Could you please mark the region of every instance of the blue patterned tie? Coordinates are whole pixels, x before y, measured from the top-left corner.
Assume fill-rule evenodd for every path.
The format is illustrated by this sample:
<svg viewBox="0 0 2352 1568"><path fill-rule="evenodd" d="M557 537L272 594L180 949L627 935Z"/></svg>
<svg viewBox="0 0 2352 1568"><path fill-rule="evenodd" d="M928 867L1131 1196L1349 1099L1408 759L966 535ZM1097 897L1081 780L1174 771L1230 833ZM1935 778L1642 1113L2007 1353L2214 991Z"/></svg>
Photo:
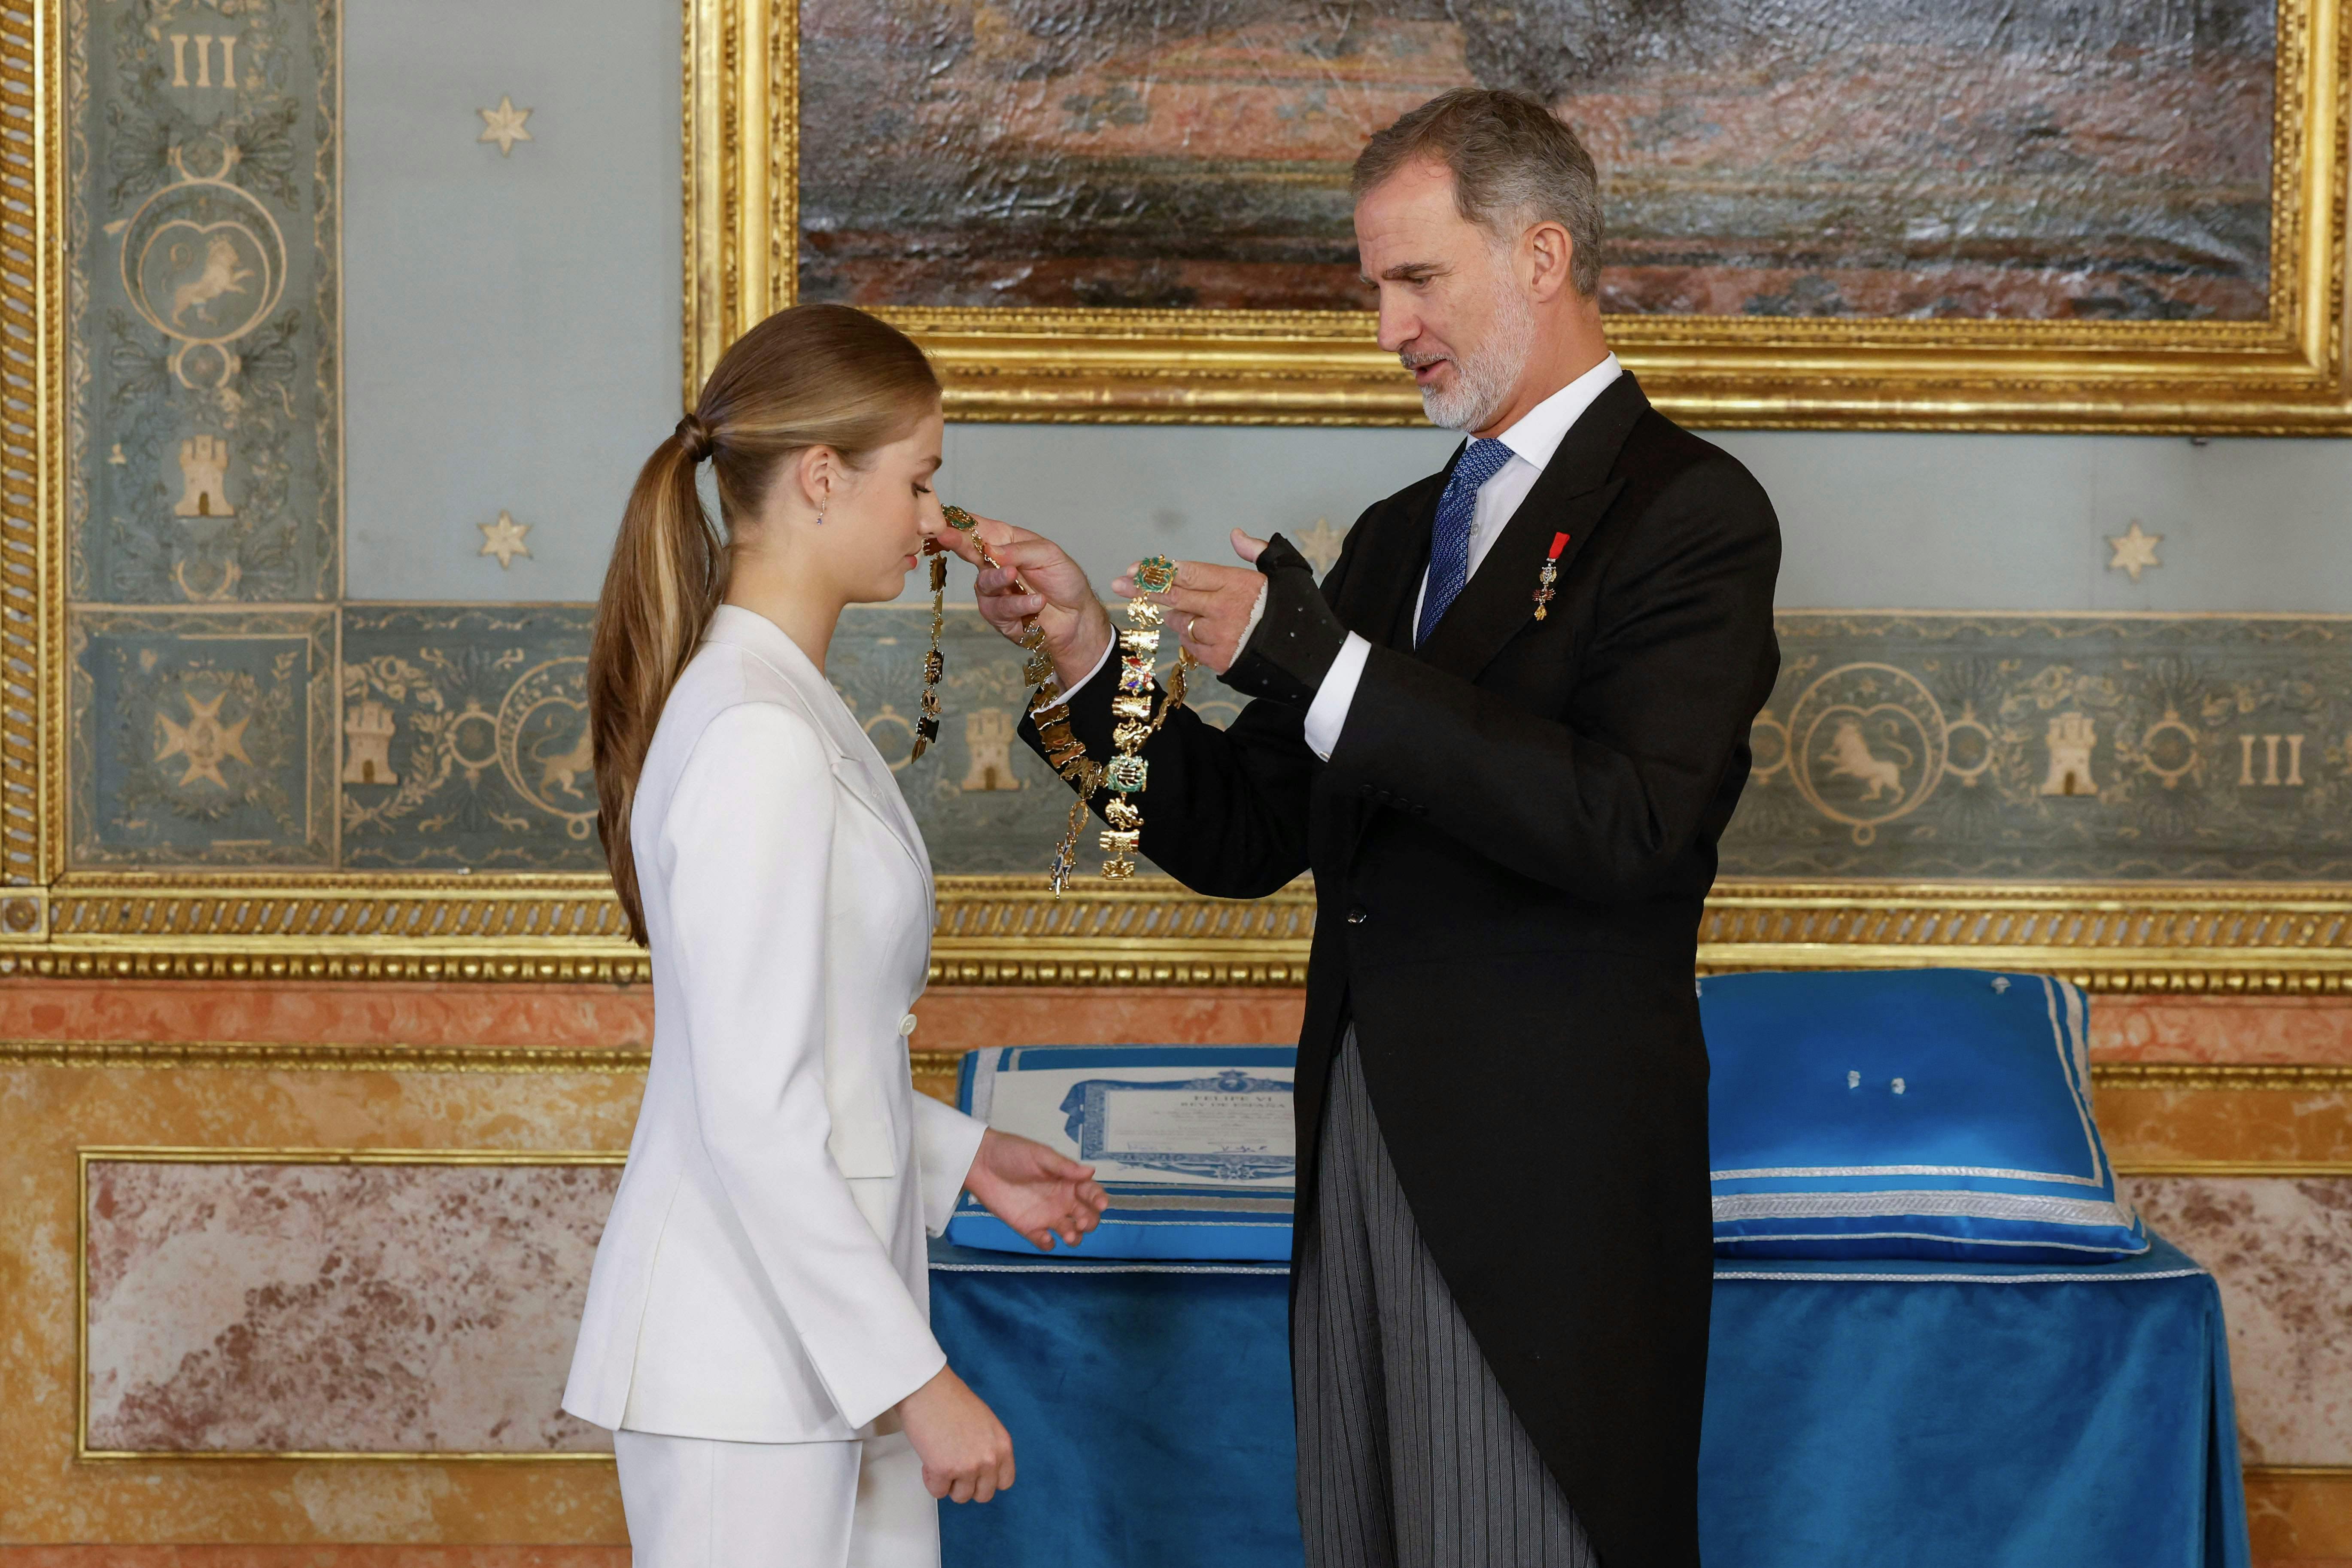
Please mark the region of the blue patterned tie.
<svg viewBox="0 0 2352 1568"><path fill-rule="evenodd" d="M1481 489L1512 458L1512 451L1502 440L1473 437L1458 461L1440 498L1433 530L1432 553L1415 637L1416 647L1427 640L1444 614L1464 589L1468 574L1469 549L1477 496Z"/></svg>

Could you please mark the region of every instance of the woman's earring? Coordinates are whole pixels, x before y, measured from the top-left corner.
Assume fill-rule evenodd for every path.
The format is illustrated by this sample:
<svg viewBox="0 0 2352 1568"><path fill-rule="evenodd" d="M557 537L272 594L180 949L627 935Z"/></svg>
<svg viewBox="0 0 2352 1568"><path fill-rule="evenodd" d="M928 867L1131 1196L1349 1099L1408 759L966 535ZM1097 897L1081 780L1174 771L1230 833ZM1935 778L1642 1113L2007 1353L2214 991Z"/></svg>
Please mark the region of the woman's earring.
<svg viewBox="0 0 2352 1568"><path fill-rule="evenodd" d="M909 763L919 758L940 731L940 703L938 689L943 671L944 659L940 646L944 622L944 591L947 576L946 552L934 541L926 541L925 549L929 557L929 584L932 595L930 647L925 657L919 711Z"/></svg>

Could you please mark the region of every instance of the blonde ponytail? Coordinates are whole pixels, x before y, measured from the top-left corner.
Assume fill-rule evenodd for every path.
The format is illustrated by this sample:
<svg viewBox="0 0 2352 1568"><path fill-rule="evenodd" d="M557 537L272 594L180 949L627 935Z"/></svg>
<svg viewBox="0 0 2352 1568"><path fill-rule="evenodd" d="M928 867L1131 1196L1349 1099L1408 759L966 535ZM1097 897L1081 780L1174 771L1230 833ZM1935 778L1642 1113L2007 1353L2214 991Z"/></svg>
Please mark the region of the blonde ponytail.
<svg viewBox="0 0 2352 1568"><path fill-rule="evenodd" d="M642 467L628 500L600 598L586 679L599 805L598 831L633 940L648 943L629 827L635 790L664 705L726 594L729 563L726 538L703 508L695 480L698 462L709 457L726 527L758 512L785 460L812 447L827 447L853 465L900 436L940 404L940 384L921 350L896 329L851 307L815 303L777 312L743 335L721 358L698 403Z"/></svg>

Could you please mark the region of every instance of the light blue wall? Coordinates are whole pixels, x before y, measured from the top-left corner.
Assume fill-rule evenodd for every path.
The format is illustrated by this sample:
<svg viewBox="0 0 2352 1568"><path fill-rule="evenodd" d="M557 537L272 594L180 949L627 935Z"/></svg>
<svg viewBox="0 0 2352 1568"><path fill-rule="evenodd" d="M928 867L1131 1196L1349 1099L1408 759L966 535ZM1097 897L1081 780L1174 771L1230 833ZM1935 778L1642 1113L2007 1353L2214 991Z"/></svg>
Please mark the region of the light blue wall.
<svg viewBox="0 0 2352 1568"><path fill-rule="evenodd" d="M581 601L595 595L614 526L635 468L677 416L679 353L678 31L675 6L635 0L351 0L346 53L347 166L348 584L353 598ZM1713 436L1754 468L1780 508L1788 543L1780 599L1789 607L2352 612L2352 442L2052 437L1736 432ZM942 489L954 500L1062 538L1104 584L1146 550L1224 560L1226 530L1346 526L1366 504L1443 463L1453 437L1428 430L972 426L950 428ZM532 109L530 142L507 157L474 139L502 93ZM2164 543L2139 584L2106 568L2107 545L2135 517ZM530 526L530 555L507 571L480 554L480 528L503 508Z"/></svg>
<svg viewBox="0 0 2352 1568"><path fill-rule="evenodd" d="M345 55L345 210L348 592L352 597L478 600L593 598L625 490L641 461L677 418L680 372L680 23L677 5L639 0L348 0ZM509 571L480 553L483 524L506 510L532 531ZM509 156L476 139L503 94L533 111Z"/></svg>
<svg viewBox="0 0 2352 1568"><path fill-rule="evenodd" d="M1787 607L2352 612L2352 441L2219 440L2200 447L2184 438L1707 431L1750 467L1773 497L1787 542L1780 600ZM968 426L951 432L942 491L982 511L1026 523L1065 541L1102 583L1145 548L1222 561L1227 527L1297 529L1324 516L1344 528L1367 503L1443 464L1453 438L1440 432ZM2162 564L2135 583L2113 570L2105 536L2123 533L2135 517L2154 535Z"/></svg>

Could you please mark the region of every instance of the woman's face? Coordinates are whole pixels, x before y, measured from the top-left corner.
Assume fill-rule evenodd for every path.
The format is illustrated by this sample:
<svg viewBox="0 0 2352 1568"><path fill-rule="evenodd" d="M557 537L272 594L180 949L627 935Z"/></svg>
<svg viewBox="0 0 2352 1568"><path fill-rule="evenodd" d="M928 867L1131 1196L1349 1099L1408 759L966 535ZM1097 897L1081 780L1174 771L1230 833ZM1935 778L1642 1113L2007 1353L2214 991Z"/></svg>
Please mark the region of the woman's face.
<svg viewBox="0 0 2352 1568"><path fill-rule="evenodd" d="M904 589L906 574L919 564L923 542L941 535L946 528L932 481L941 462L943 416L932 410L904 437L873 452L862 468L841 468L816 544L827 557L835 579L851 604L896 599Z"/></svg>

